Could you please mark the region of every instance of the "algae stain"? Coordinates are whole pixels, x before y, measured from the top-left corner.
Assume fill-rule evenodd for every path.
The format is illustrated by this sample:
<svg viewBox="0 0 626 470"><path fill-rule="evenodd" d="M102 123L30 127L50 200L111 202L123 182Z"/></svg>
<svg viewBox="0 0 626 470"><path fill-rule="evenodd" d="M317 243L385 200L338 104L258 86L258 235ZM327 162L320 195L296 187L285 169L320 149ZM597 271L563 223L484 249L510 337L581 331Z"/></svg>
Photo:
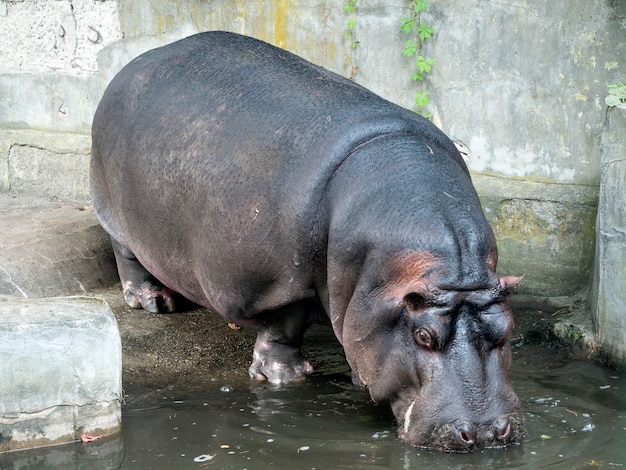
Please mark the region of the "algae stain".
<svg viewBox="0 0 626 470"><path fill-rule="evenodd" d="M547 242L549 229L549 223L537 214L534 207L526 201L503 201L497 212L494 230L498 238L507 238L523 244L535 243L541 246Z"/></svg>
<svg viewBox="0 0 626 470"><path fill-rule="evenodd" d="M278 0L274 2L274 45L285 49L287 45L287 23L288 13L290 5L288 0Z"/></svg>

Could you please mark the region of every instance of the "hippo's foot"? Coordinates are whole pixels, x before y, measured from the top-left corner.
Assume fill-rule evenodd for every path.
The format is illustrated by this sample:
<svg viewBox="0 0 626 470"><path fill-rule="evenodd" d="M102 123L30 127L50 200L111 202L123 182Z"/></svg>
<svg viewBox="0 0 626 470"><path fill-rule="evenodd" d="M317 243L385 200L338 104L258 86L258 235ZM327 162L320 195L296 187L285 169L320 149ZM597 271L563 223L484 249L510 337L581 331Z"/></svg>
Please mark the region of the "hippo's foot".
<svg viewBox="0 0 626 470"><path fill-rule="evenodd" d="M127 280L123 286L124 297L127 304L132 308L142 308L147 311L154 313L170 313L175 310L175 306L173 296L171 290L159 284L148 281L144 282L138 286Z"/></svg>
<svg viewBox="0 0 626 470"><path fill-rule="evenodd" d="M134 255L130 249L118 242L112 238L112 243L125 300L128 305L132 308L142 308L150 312L157 313L169 313L174 311L175 305L172 291L163 285L147 271Z"/></svg>
<svg viewBox="0 0 626 470"><path fill-rule="evenodd" d="M250 377L257 380L266 380L273 384L280 384L291 383L305 380L305 375L313 373L313 367L302 355L300 348L305 330L311 325L315 304L303 301L266 314L258 334L253 355L253 361L249 369Z"/></svg>
<svg viewBox="0 0 626 470"><path fill-rule="evenodd" d="M305 380L305 375L313 373L313 367L302 355L299 349L288 345L274 344L257 340L253 356L253 362L249 369L249 374L252 379L261 380L266 380L273 384L281 384L298 382Z"/></svg>

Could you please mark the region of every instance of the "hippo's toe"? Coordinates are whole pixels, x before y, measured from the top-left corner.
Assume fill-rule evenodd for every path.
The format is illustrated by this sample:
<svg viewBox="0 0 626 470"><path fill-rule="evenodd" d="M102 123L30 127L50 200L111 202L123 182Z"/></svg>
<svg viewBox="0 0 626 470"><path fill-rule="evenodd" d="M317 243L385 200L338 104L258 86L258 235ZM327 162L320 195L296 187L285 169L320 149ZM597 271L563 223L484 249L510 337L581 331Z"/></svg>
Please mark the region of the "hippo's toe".
<svg viewBox="0 0 626 470"><path fill-rule="evenodd" d="M153 313L169 313L173 312L175 308L173 296L171 290L163 286L153 284L149 282L144 282L139 287L127 281L123 287L124 298L127 304L132 308L141 308Z"/></svg>

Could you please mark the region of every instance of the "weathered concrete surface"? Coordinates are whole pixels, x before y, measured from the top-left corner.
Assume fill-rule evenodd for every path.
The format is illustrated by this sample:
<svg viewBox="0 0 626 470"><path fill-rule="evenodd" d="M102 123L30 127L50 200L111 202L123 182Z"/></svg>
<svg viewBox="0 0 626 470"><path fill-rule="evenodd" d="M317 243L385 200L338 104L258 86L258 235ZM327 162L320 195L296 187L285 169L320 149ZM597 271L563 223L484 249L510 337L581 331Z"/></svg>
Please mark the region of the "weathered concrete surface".
<svg viewBox="0 0 626 470"><path fill-rule="evenodd" d="M87 298L58 298L34 300L0 297L0 415L0 452L75 441L84 433L96 435L120 432L121 416L122 384L121 380L122 356L120 338L115 318L105 301Z"/></svg>
<svg viewBox="0 0 626 470"><path fill-rule="evenodd" d="M0 194L0 278L0 295L11 295L26 298L79 294L110 285L118 279L109 237L99 225L90 207L30 197L17 198L6 194Z"/></svg>
<svg viewBox="0 0 626 470"><path fill-rule="evenodd" d="M626 191L626 104L618 108L608 109L602 141L602 180L598 213L598 233L596 245L596 254L592 295L592 317L597 342L603 345L609 360L626 369Z"/></svg>
<svg viewBox="0 0 626 470"><path fill-rule="evenodd" d="M0 129L29 129L59 131L74 133L89 133L92 116L98 101L98 83L95 77L97 66L97 52L107 45L122 38L117 12L118 2L110 0L73 0L46 1L37 0L24 2L5 1L0 4L0 95Z"/></svg>
<svg viewBox="0 0 626 470"><path fill-rule="evenodd" d="M89 183L88 179L91 138L88 134L57 133L28 130L5 130L0 133L0 192L9 192L13 195L23 195L83 202L89 200Z"/></svg>
<svg viewBox="0 0 626 470"><path fill-rule="evenodd" d="M446 131L470 147L473 156L469 163L472 171L543 182L597 185L599 180L599 142L605 110L606 85L622 80L626 65L626 5L624 1L585 0L554 2L519 0L496 2L446 0L430 2L429 19L437 31L427 53L437 60L429 86L433 89L432 99Z"/></svg>
<svg viewBox="0 0 626 470"><path fill-rule="evenodd" d="M472 174L472 178L485 212L498 240L499 260L498 269L501 274L525 275L518 300L525 298L530 302L543 298L570 297L575 296L588 285L593 265L595 220L598 190L596 186L549 184L476 174Z"/></svg>

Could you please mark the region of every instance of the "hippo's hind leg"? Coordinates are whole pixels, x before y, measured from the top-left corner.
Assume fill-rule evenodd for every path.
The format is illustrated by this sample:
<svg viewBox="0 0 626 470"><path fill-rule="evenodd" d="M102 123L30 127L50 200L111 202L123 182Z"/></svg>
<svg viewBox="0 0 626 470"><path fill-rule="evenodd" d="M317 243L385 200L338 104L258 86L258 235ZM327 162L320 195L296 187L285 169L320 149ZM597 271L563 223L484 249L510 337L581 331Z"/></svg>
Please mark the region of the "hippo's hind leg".
<svg viewBox="0 0 626 470"><path fill-rule="evenodd" d="M164 286L144 268L134 255L128 248L111 238L120 278L126 303L132 308L142 308L150 312L157 313L169 313L174 311L174 303L172 291L168 288Z"/></svg>
<svg viewBox="0 0 626 470"><path fill-rule="evenodd" d="M249 369L249 374L251 378L259 380L267 380L271 383L276 384L295 382L304 380L306 375L313 373L313 366L302 356L301 349L304 333L316 320L319 308L315 302L305 300L265 313L257 337L253 355L253 361Z"/></svg>

